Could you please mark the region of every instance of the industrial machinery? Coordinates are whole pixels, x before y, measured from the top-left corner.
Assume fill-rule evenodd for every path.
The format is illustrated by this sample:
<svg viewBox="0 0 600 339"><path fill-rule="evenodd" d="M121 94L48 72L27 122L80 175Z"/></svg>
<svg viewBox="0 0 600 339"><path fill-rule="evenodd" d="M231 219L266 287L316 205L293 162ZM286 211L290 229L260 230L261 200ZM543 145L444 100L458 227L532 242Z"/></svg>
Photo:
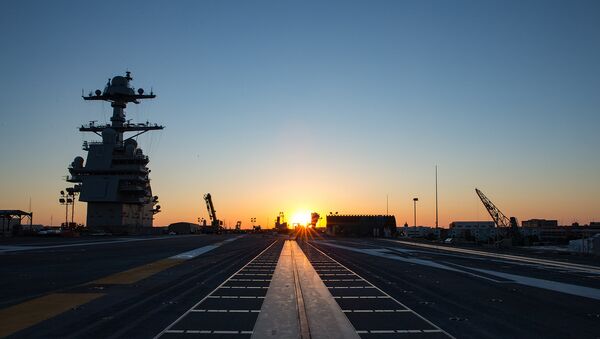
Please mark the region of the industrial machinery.
<svg viewBox="0 0 600 339"><path fill-rule="evenodd" d="M520 232L519 231L517 219L514 217L507 218L491 201L480 190L476 188L475 190L482 202L485 207L492 218L497 228L497 232L503 237L512 239L514 245L521 242Z"/></svg>
<svg viewBox="0 0 600 339"><path fill-rule="evenodd" d="M128 71L125 76L116 76L109 80L103 91L99 89L82 98L87 101L109 101L113 110L109 124L96 124L94 120L78 129L82 132L90 132L102 137L100 141L84 141L82 149L88 152L86 162L82 156L76 156L69 168L68 182L76 183L80 190L80 200L87 203L87 227L92 230L105 231L115 233L141 233L152 229L154 215L159 212L158 197L153 195L150 185L149 170L147 166L149 159L138 145L135 137L150 131L162 130L163 126L147 123L132 123L126 119L125 107L130 103L139 104L141 99L155 99L155 93L145 94L143 88L134 89L130 84L133 79ZM126 132L133 135L126 136Z"/></svg>
<svg viewBox="0 0 600 339"><path fill-rule="evenodd" d="M311 215L311 220L310 224L312 228L316 228L316 226L320 218L320 217L319 213L315 212L312 212Z"/></svg>
<svg viewBox="0 0 600 339"><path fill-rule="evenodd" d="M280 233L287 233L288 231L288 225L286 221L285 220L285 216L283 212L279 212L279 214L276 219L275 226L275 230Z"/></svg>
<svg viewBox="0 0 600 339"><path fill-rule="evenodd" d="M216 233L220 233L221 229L221 222L218 220L212 199L211 194L207 193L204 197L207 207L208 212L211 222L211 227L213 232Z"/></svg>

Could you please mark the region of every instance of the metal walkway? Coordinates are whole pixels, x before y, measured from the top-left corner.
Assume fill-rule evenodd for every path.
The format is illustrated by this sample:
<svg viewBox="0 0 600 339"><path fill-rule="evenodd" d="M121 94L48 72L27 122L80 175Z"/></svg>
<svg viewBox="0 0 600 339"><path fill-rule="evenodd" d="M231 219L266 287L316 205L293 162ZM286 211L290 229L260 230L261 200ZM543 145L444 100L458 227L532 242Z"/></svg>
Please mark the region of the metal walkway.
<svg viewBox="0 0 600 339"><path fill-rule="evenodd" d="M308 242L276 241L183 315L156 337L165 338L196 337L220 338L354 338L359 336L363 338L452 338L452 336L329 256Z"/></svg>

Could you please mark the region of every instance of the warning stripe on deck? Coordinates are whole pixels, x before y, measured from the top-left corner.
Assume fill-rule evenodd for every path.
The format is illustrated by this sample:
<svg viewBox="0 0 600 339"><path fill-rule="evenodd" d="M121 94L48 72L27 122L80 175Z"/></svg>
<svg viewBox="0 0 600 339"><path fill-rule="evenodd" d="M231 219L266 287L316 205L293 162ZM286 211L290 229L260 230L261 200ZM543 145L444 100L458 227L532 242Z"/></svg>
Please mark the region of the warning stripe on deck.
<svg viewBox="0 0 600 339"><path fill-rule="evenodd" d="M54 293L0 310L0 337L5 337L45 320L49 319L71 309L89 302L104 295L100 293Z"/></svg>
<svg viewBox="0 0 600 339"><path fill-rule="evenodd" d="M0 337L5 337L59 315L67 311L92 301L105 295L104 293L53 293L18 304L0 310ZM238 236L218 243L201 247L194 250L182 253L172 257L160 260L107 276L84 284L85 285L94 285L111 284L122 285L131 284L147 278L155 274L180 264L225 244L238 239L243 236Z"/></svg>

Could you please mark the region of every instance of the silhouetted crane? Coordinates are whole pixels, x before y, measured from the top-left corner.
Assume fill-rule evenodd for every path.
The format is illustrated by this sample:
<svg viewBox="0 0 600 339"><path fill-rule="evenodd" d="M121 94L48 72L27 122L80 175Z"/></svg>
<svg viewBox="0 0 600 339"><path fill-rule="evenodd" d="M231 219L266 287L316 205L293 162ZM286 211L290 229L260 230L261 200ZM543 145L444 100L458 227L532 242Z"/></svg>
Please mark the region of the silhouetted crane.
<svg viewBox="0 0 600 339"><path fill-rule="evenodd" d="M509 230L511 238L515 241L519 241L520 237L520 232L519 232L517 219L513 217L508 218L493 204L491 200L486 197L480 190L476 188L475 190L480 199L495 223L498 233L501 229L502 231Z"/></svg>
<svg viewBox="0 0 600 339"><path fill-rule="evenodd" d="M204 197L207 207L209 216L211 221L211 225L213 230L213 232L218 233L220 230L220 222L217 217L215 208L214 207L212 200L211 194L207 193Z"/></svg>

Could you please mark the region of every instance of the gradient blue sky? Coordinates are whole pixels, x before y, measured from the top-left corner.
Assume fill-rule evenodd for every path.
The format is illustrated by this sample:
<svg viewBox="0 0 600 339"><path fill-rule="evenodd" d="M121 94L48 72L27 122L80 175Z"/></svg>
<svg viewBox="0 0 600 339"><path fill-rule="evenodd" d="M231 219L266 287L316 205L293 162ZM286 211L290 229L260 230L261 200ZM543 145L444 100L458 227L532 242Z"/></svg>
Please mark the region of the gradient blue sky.
<svg viewBox="0 0 600 339"><path fill-rule="evenodd" d="M450 221L488 218L473 189L478 186L507 214L520 218L557 218L562 224L600 219L600 165L598 132L600 125L600 3L596 1L144 1L3 1L0 5L0 73L0 138L1 176L0 209L27 209L30 196L37 222L58 224L65 212L57 203L57 192L67 185L61 180L74 156L83 154L81 141L94 139L77 131L78 126L91 120L108 121L110 105L81 101L81 90L101 88L109 77L132 70L135 87L153 88L159 98L128 109L128 118L164 123L166 130L139 138L150 159L152 185L164 208L154 224L207 217L201 195L211 191L221 217L229 224L255 217L263 224L281 211L313 210L346 213L385 213L386 193L399 225L412 219L412 196L419 196L419 224L434 224L434 165L440 166L440 225L447 225ZM85 204L79 204L76 218L83 222Z"/></svg>

